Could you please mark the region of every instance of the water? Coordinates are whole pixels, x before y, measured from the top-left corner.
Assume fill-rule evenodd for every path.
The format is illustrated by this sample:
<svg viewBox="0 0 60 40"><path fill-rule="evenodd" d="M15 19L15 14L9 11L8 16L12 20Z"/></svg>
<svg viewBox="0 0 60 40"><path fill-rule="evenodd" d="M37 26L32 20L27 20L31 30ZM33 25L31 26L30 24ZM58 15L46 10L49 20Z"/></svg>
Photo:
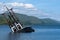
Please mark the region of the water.
<svg viewBox="0 0 60 40"><path fill-rule="evenodd" d="M0 25L0 40L60 40L60 29L56 28L41 28L41 26L32 26L35 30L35 32L31 33L12 33L8 26L6 25ZM52 25L52 27L53 27L53 26Z"/></svg>

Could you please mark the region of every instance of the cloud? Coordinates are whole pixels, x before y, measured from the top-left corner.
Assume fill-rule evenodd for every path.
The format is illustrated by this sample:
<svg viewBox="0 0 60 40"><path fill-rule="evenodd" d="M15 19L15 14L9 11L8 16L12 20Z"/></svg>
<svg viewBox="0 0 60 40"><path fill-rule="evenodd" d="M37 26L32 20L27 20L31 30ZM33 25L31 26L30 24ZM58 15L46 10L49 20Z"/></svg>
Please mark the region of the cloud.
<svg viewBox="0 0 60 40"><path fill-rule="evenodd" d="M10 7L17 8L22 8L20 7L30 10L37 10L37 8L34 8L36 7L32 4L24 3L15 2L9 3L4 3L0 2L0 8L5 10L7 9L1 8L5 5L9 7L7 8L12 8ZM0 11L1 11L1 10L0 9ZM3 11L3 10L2 9L2 11Z"/></svg>
<svg viewBox="0 0 60 40"><path fill-rule="evenodd" d="M21 7L31 10L37 10L37 8L32 4L24 3L14 2L12 3L5 3L6 6L7 4L10 8L10 6L13 7Z"/></svg>
<svg viewBox="0 0 60 40"><path fill-rule="evenodd" d="M19 7L30 8L34 8L36 7L32 4L28 4L24 3L12 2L14 3L7 3L5 4L10 5L15 7Z"/></svg>
<svg viewBox="0 0 60 40"><path fill-rule="evenodd" d="M43 12L40 10L39 10L36 8L35 7L33 4L23 3L14 2L12 3L0 3L0 6L7 5L9 9L10 8L12 7L15 8L14 11L15 12L19 13L17 12L24 14L31 16L41 17L39 18L43 17L47 17L48 15L48 14ZM6 9L5 7L5 9L0 7L1 8L0 12L4 12ZM16 10L16 8L17 8L17 9Z"/></svg>
<svg viewBox="0 0 60 40"><path fill-rule="evenodd" d="M11 5L14 6L24 6L24 4L22 3L15 2L13 3L6 3Z"/></svg>
<svg viewBox="0 0 60 40"><path fill-rule="evenodd" d="M34 5L30 4L24 4L25 8L34 8Z"/></svg>

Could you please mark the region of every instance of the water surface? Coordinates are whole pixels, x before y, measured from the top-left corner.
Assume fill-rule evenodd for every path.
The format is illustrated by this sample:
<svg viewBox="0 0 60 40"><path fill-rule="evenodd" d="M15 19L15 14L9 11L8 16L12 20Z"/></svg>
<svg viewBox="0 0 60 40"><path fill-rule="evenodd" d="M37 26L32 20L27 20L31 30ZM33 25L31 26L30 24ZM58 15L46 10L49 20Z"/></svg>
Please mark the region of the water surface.
<svg viewBox="0 0 60 40"><path fill-rule="evenodd" d="M41 26L32 26L35 30L35 32L31 33L12 33L9 27L7 26L9 25L0 25L0 40L60 40L60 29L58 28L41 28ZM51 27L53 27L52 25ZM57 26L56 25L56 27L57 27Z"/></svg>

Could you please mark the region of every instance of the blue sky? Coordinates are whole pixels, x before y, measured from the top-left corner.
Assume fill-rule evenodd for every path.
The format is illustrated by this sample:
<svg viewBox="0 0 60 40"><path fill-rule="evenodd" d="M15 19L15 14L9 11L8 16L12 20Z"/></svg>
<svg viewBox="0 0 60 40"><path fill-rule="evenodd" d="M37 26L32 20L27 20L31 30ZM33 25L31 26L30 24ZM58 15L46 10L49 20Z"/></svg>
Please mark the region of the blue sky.
<svg viewBox="0 0 60 40"><path fill-rule="evenodd" d="M45 17L54 19L60 21L60 0L2 0L4 1L0 0L0 4L1 2L2 4L5 3L9 4L7 3L13 3L20 4L18 3L29 4L25 7L26 8L21 10L25 10L20 13L26 14L31 16L35 16L39 18L41 17ZM29 9L36 9L38 10L27 10ZM25 12L27 11L26 10L30 12L26 13ZM12 6L15 7L17 5ZM28 9L26 9L27 7L28 5ZM31 6L32 8L30 8ZM30 6L30 4L31 4L31 5ZM7 6L8 6L8 5L7 4ZM1 7L0 6L0 8L1 8ZM19 7L18 8L19 10ZM33 8L33 7L34 7L35 8ZM35 13L35 14L34 15L34 13Z"/></svg>

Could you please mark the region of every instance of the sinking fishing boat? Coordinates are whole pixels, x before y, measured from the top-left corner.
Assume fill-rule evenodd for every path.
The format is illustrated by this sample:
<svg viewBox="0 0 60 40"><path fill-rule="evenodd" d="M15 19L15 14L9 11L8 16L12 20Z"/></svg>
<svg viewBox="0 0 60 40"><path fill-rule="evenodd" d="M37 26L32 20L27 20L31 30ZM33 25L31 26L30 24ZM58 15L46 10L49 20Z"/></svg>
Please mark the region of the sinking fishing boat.
<svg viewBox="0 0 60 40"><path fill-rule="evenodd" d="M5 18L7 22L7 23L9 26L12 32L35 32L33 31L35 30L30 27L23 27L20 22L18 18L16 16L12 9L13 8L9 9L5 6L9 13L9 15L7 15L4 13L2 14ZM7 16L7 17L6 18L6 16Z"/></svg>

